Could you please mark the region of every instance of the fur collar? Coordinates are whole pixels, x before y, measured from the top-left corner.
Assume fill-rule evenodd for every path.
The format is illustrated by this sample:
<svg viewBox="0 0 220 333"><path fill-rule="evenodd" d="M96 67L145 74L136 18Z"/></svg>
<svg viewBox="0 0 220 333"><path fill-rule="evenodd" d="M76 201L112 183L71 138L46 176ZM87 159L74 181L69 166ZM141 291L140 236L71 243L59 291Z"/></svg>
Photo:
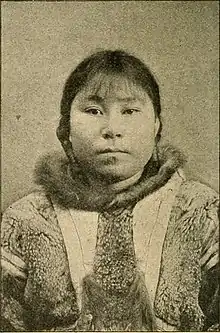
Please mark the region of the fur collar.
<svg viewBox="0 0 220 333"><path fill-rule="evenodd" d="M58 153L49 153L41 158L36 165L35 172L35 181L38 185L42 185L47 193L58 203L66 207L94 211L101 211L110 209L118 209L129 205L133 205L143 198L166 184L171 177L185 162L185 156L175 148L167 145L158 148L158 167L152 158L146 166L144 171L139 181L134 185L116 194L111 193L97 184L97 186L89 186L82 174L77 165L71 166L73 173L69 172L69 163L64 154Z"/></svg>

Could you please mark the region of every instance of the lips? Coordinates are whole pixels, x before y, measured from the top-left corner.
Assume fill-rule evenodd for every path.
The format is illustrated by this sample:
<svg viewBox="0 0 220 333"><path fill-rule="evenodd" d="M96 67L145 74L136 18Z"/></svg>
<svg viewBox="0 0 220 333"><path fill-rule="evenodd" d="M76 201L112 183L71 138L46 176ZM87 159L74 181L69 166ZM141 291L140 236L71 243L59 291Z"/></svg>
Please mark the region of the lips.
<svg viewBox="0 0 220 333"><path fill-rule="evenodd" d="M127 153L127 151L113 147L107 147L109 148L102 149L97 152L101 154L104 153L119 153L117 152L122 153Z"/></svg>

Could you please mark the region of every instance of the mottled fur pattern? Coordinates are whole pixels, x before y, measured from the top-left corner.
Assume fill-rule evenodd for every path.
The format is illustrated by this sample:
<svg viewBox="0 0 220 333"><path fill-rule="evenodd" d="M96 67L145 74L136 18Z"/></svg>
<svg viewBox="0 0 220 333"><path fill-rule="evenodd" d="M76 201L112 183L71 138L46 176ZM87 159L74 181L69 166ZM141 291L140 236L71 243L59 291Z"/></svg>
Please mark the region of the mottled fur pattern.
<svg viewBox="0 0 220 333"><path fill-rule="evenodd" d="M144 276L139 272L137 272L135 279L126 294L112 294L103 290L101 286L97 283L95 275L93 274L86 276L83 281L83 301L82 314L92 314L92 319L90 325L86 327L87 330L98 331L157 331L156 326L156 320L152 309L151 304L144 280Z"/></svg>

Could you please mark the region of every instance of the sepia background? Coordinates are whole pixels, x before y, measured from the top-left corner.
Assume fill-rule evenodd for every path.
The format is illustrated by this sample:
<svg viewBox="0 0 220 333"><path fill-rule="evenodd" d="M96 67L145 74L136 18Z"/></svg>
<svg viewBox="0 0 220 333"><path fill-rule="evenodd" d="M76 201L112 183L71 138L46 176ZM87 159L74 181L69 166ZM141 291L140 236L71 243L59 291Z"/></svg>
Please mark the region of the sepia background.
<svg viewBox="0 0 220 333"><path fill-rule="evenodd" d="M162 102L163 130L163 141L172 143L183 150L189 156L186 171L189 178L198 179L218 190L218 93L219 89L218 76L219 47L218 24L218 1L136 1L34 2L19 2L7 1L2 3L2 148L2 209L34 189L32 174L36 159L44 153L52 149L60 149L55 133L59 117L59 106L63 85L71 70L86 56L100 48L120 48L130 51L148 64L156 76L160 86Z"/></svg>

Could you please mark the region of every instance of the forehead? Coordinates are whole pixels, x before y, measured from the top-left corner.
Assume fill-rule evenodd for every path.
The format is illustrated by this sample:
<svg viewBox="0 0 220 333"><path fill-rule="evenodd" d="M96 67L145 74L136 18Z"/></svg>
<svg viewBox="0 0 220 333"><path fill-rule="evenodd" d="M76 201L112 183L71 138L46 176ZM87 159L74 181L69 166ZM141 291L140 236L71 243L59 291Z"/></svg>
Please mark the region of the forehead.
<svg viewBox="0 0 220 333"><path fill-rule="evenodd" d="M81 98L85 99L89 99L91 96L95 96L101 100L109 98L114 98L114 99L123 101L124 100L128 101L133 100L138 100L144 102L149 99L147 92L145 92L141 86L133 82L128 78L124 76L110 74L106 74L100 73L101 74L96 74L93 78L92 77L78 94Z"/></svg>

